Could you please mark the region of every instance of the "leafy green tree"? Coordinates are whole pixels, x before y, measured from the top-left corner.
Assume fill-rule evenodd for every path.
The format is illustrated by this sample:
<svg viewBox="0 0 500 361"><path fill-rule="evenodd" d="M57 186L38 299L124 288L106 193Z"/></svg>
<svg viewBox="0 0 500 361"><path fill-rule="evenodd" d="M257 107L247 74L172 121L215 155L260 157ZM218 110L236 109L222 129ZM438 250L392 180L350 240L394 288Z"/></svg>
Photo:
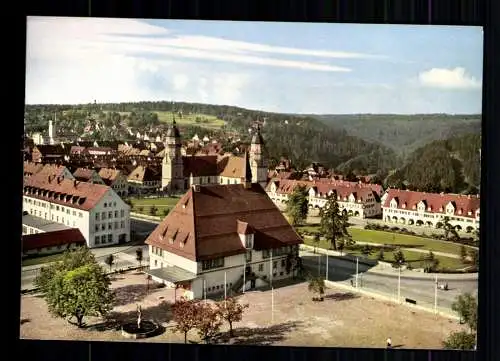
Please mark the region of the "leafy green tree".
<svg viewBox="0 0 500 361"><path fill-rule="evenodd" d="M144 207L142 206L138 206L137 209L139 213L143 213L144 211Z"/></svg>
<svg viewBox="0 0 500 361"><path fill-rule="evenodd" d="M323 278L321 277L314 277L309 280L308 288L309 292L311 292L314 294L318 294L320 298L321 299L322 299L325 292L325 282Z"/></svg>
<svg viewBox="0 0 500 361"><path fill-rule="evenodd" d="M152 205L149 209L150 213L151 216L155 216L157 214L158 208L156 206Z"/></svg>
<svg viewBox="0 0 500 361"><path fill-rule="evenodd" d="M309 201L307 189L304 185L300 185L295 187L292 193L290 194L286 203L287 207L286 209L286 213L290 219L293 226L296 226L304 223L307 218Z"/></svg>
<svg viewBox="0 0 500 361"><path fill-rule="evenodd" d="M393 267L398 268L402 266L406 261L404 254L401 249L398 249L393 252L394 263L393 261Z"/></svg>
<svg viewBox="0 0 500 361"><path fill-rule="evenodd" d="M432 272L436 270L439 265L439 260L437 259L432 251L430 251L424 256L425 270L427 272Z"/></svg>
<svg viewBox="0 0 500 361"><path fill-rule="evenodd" d="M48 267L42 270L40 275L35 281L48 305L49 312L54 315L66 319L70 322L72 318L76 318L77 327L83 327L83 318L90 316L104 316L112 309L113 295L109 288L110 282L109 278L104 272L99 264L83 250L69 252L64 256L62 261L52 264Z"/></svg>
<svg viewBox="0 0 500 361"><path fill-rule="evenodd" d="M447 339L443 343L444 349L461 350L473 350L475 346L476 342L476 338L475 334L470 333L463 331L455 332L451 333Z"/></svg>
<svg viewBox="0 0 500 361"><path fill-rule="evenodd" d="M219 331L222 324L222 317L217 308L211 304L203 302L199 302L195 304L195 327L198 331L200 338L206 343L210 343L213 338Z"/></svg>
<svg viewBox="0 0 500 361"><path fill-rule="evenodd" d="M180 332L184 334L184 342L187 343L187 338L188 332L196 328L197 314L197 310L196 305L197 301L188 300L182 297L172 305L172 309L173 319L175 323L174 332Z"/></svg>
<svg viewBox="0 0 500 361"><path fill-rule="evenodd" d="M229 328L229 333L232 338L234 336L233 329L233 323L241 321L245 309L249 307L249 304L239 304L235 298L230 297L221 301L216 304L218 312L223 320L227 321Z"/></svg>
<svg viewBox="0 0 500 361"><path fill-rule="evenodd" d="M110 270L110 273L112 269L112 265L114 264L114 258L113 254L109 254L105 259L105 263L109 266Z"/></svg>
<svg viewBox="0 0 500 361"><path fill-rule="evenodd" d="M164 217L165 217L169 214L170 210L168 207L164 207L166 208L163 208L162 212Z"/></svg>
<svg viewBox="0 0 500 361"><path fill-rule="evenodd" d="M52 263L46 267L42 267L39 275L34 282L35 287L39 288L42 293L47 293L53 277L60 271L67 271L75 269L88 264L96 262L93 253L85 246L83 247L79 247L75 249L66 250L63 254L60 261Z"/></svg>
<svg viewBox="0 0 500 361"><path fill-rule="evenodd" d="M337 195L334 190L327 198L325 205L321 208L320 215L321 218L320 227L321 232L329 242L331 247L335 250L337 250L337 241L340 239L350 238L349 234L347 230L348 224L348 217L345 213L341 212L337 200Z"/></svg>
<svg viewBox="0 0 500 361"><path fill-rule="evenodd" d="M456 300L452 305L452 310L456 312L464 323L468 325L471 333L477 331L477 318L478 306L477 299L470 293L464 293L466 294L459 295Z"/></svg>
<svg viewBox="0 0 500 361"><path fill-rule="evenodd" d="M372 248L368 245L364 245L362 248L362 252L365 257L368 257L372 252Z"/></svg>
<svg viewBox="0 0 500 361"><path fill-rule="evenodd" d="M445 239L457 240L459 237L458 233L455 228L455 227L450 224L450 218L446 216L443 220L444 235Z"/></svg>
<svg viewBox="0 0 500 361"><path fill-rule="evenodd" d="M463 264L464 263L465 263L467 259L467 250L465 246L465 245L462 244L460 247L460 258Z"/></svg>
<svg viewBox="0 0 500 361"><path fill-rule="evenodd" d="M382 248L380 248L379 251L377 258L379 261L383 261L384 259L384 249Z"/></svg>
<svg viewBox="0 0 500 361"><path fill-rule="evenodd" d="M321 236L319 232L315 232L313 236L314 252L315 253L316 253L316 249L319 245L321 238Z"/></svg>
<svg viewBox="0 0 500 361"><path fill-rule="evenodd" d="M143 258L143 252L142 248L137 248L136 251L136 260L138 261L139 265L139 267L141 267Z"/></svg>

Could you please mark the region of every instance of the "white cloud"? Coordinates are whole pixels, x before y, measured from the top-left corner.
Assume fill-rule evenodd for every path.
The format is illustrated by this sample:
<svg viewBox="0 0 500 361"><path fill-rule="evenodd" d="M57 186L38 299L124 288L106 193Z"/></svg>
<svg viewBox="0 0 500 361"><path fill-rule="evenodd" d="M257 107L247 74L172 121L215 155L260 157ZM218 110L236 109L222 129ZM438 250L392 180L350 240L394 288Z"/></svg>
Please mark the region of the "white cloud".
<svg viewBox="0 0 500 361"><path fill-rule="evenodd" d="M468 74L464 68L460 67L453 68L455 69L434 68L420 73L418 77L419 83L424 86L429 87L445 89L474 89L481 88L481 82L474 77Z"/></svg>
<svg viewBox="0 0 500 361"><path fill-rule="evenodd" d="M374 56L354 53L280 47L202 36L182 36L162 27L131 19L66 18L28 17L27 34L26 103L72 103L89 102L95 99L101 102L168 99L186 97L196 101L211 100L217 103L223 102L230 104L238 100L245 86L251 79L239 68L237 72L200 70L198 65L185 66L183 59L190 59L207 64L207 60L221 62L324 72L350 72L349 68L334 65L329 62L336 58L369 58ZM312 58L322 58L323 62L296 60L297 55ZM296 57L283 59L280 55ZM207 80L199 82L199 78L204 76Z"/></svg>

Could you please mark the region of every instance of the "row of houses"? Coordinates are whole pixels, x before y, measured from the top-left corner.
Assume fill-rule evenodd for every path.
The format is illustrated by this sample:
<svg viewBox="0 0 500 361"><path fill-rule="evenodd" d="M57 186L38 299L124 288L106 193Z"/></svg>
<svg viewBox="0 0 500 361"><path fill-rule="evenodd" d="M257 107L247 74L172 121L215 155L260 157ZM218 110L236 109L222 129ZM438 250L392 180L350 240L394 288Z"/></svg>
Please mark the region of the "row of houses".
<svg viewBox="0 0 500 361"><path fill-rule="evenodd" d="M329 179L314 181L295 180L275 178L268 183L266 190L269 197L281 210L285 210L289 196L297 186L303 186L307 189L310 215L317 216L326 202L328 195L335 191L340 209L347 212L351 216L357 218L377 218L389 223L430 227L435 228L442 227L445 216L457 230L469 232L479 229L480 215L480 197L476 195L441 194L392 189L385 190L379 185L356 182L336 181Z"/></svg>

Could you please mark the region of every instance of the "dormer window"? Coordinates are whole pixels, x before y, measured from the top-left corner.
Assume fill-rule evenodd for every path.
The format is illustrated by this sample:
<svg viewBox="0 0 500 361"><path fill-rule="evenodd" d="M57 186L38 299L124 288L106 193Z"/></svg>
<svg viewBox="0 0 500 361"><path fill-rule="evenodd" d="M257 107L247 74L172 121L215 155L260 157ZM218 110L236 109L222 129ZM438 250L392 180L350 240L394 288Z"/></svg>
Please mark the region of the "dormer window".
<svg viewBox="0 0 500 361"><path fill-rule="evenodd" d="M472 211L469 210L468 212L468 216L472 216Z"/></svg>
<svg viewBox="0 0 500 361"><path fill-rule="evenodd" d="M461 208L458 212L459 215L462 215L463 212Z"/></svg>
<svg viewBox="0 0 500 361"><path fill-rule="evenodd" d="M402 208L405 209L406 209L406 203L403 203Z"/></svg>
<svg viewBox="0 0 500 361"><path fill-rule="evenodd" d="M427 209L428 212L431 212L432 211L432 207L430 205Z"/></svg>

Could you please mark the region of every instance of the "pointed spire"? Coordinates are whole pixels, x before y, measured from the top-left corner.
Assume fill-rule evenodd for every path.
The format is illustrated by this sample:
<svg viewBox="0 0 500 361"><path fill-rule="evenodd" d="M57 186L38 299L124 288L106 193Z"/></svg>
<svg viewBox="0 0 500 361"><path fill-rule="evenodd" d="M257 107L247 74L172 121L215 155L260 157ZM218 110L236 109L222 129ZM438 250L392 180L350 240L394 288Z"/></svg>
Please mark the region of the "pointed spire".
<svg viewBox="0 0 500 361"><path fill-rule="evenodd" d="M245 163L245 182L247 182L251 183L252 181L252 173L249 158L248 151L245 151L244 161Z"/></svg>

